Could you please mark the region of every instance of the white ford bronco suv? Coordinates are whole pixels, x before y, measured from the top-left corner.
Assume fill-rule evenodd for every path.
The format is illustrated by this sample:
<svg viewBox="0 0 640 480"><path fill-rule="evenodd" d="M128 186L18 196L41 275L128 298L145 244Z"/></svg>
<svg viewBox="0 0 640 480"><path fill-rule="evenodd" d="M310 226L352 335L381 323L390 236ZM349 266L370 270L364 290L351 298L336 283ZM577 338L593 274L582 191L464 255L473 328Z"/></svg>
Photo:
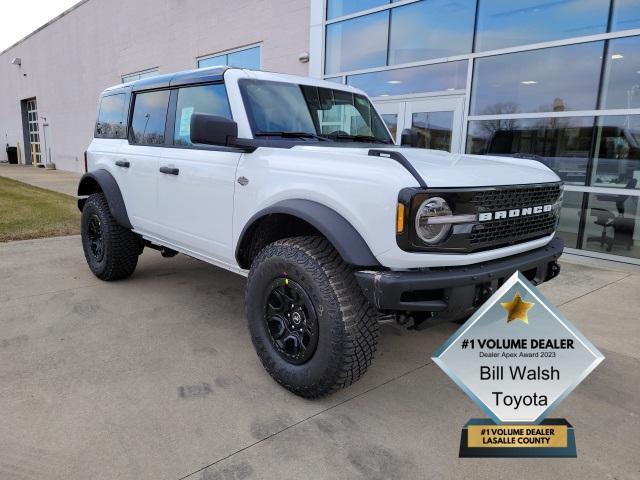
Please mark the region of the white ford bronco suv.
<svg viewBox="0 0 640 480"><path fill-rule="evenodd" d="M165 257L182 253L247 277L246 313L253 344L266 370L282 385L298 395L311 398L328 394L359 380L373 360L381 318L393 318L416 329L430 319L461 320L473 313L508 277L518 270L536 284L557 276L564 243L555 236L563 190L560 179L543 164L533 160L462 155L394 145L391 135L365 93L351 87L309 78L223 67L216 67L154 77L110 88L101 94L94 137L86 153L86 172L79 185L82 241L87 262L94 275L108 281L131 277L144 247L160 250ZM412 143L416 133L407 131L402 143Z"/></svg>

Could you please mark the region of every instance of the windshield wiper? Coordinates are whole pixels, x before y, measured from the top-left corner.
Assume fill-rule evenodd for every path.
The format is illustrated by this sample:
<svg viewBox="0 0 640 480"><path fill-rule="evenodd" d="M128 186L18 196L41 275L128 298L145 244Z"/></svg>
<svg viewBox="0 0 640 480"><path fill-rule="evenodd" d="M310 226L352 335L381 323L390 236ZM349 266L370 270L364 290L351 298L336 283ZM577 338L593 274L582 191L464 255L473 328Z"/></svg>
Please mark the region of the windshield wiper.
<svg viewBox="0 0 640 480"><path fill-rule="evenodd" d="M253 135L257 137L270 136L278 136L284 138L311 138L323 141L330 141L330 139L325 137L320 136L309 132L281 131L261 131L256 133Z"/></svg>
<svg viewBox="0 0 640 480"><path fill-rule="evenodd" d="M391 144L391 142L380 139L370 135L359 135L339 134L334 135L329 135L330 138L341 140L351 140L361 142L376 143Z"/></svg>

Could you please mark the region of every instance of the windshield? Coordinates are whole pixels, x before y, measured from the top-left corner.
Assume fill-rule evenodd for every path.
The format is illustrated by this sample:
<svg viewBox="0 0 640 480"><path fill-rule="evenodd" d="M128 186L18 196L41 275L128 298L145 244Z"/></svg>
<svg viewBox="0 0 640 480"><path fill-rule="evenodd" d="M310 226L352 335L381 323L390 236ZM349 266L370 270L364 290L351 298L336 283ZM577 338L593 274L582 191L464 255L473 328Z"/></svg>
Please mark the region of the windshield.
<svg viewBox="0 0 640 480"><path fill-rule="evenodd" d="M307 138L318 140L327 140L392 144L393 142L383 122L369 101L365 96L339 90L280 82L255 80L242 80L241 87L246 109L254 136L294 137Z"/></svg>

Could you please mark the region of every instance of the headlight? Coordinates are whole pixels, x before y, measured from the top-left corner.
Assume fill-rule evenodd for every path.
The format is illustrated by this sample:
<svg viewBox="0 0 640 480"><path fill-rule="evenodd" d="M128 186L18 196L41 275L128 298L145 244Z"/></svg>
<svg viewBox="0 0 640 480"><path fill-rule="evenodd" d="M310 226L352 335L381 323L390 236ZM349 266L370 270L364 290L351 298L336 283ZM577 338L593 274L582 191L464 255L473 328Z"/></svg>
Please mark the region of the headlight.
<svg viewBox="0 0 640 480"><path fill-rule="evenodd" d="M417 213L415 223L417 235L421 240L430 245L438 244L444 240L451 229L451 224L439 222L437 217L451 217L452 211L449 205L443 198L437 197L433 197L424 201L420 206Z"/></svg>

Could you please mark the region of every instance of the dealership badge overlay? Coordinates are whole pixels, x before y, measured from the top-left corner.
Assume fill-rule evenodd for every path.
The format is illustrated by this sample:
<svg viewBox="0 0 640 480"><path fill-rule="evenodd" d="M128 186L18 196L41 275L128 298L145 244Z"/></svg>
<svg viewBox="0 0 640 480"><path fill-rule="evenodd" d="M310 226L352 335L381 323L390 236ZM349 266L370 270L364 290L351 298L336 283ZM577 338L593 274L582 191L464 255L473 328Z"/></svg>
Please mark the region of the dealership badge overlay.
<svg viewBox="0 0 640 480"><path fill-rule="evenodd" d="M460 456L575 456L575 441L571 425L563 420L544 420L547 415L605 358L521 273L516 272L497 291L435 354L433 359L476 403L492 420L472 420L464 427Z"/></svg>

